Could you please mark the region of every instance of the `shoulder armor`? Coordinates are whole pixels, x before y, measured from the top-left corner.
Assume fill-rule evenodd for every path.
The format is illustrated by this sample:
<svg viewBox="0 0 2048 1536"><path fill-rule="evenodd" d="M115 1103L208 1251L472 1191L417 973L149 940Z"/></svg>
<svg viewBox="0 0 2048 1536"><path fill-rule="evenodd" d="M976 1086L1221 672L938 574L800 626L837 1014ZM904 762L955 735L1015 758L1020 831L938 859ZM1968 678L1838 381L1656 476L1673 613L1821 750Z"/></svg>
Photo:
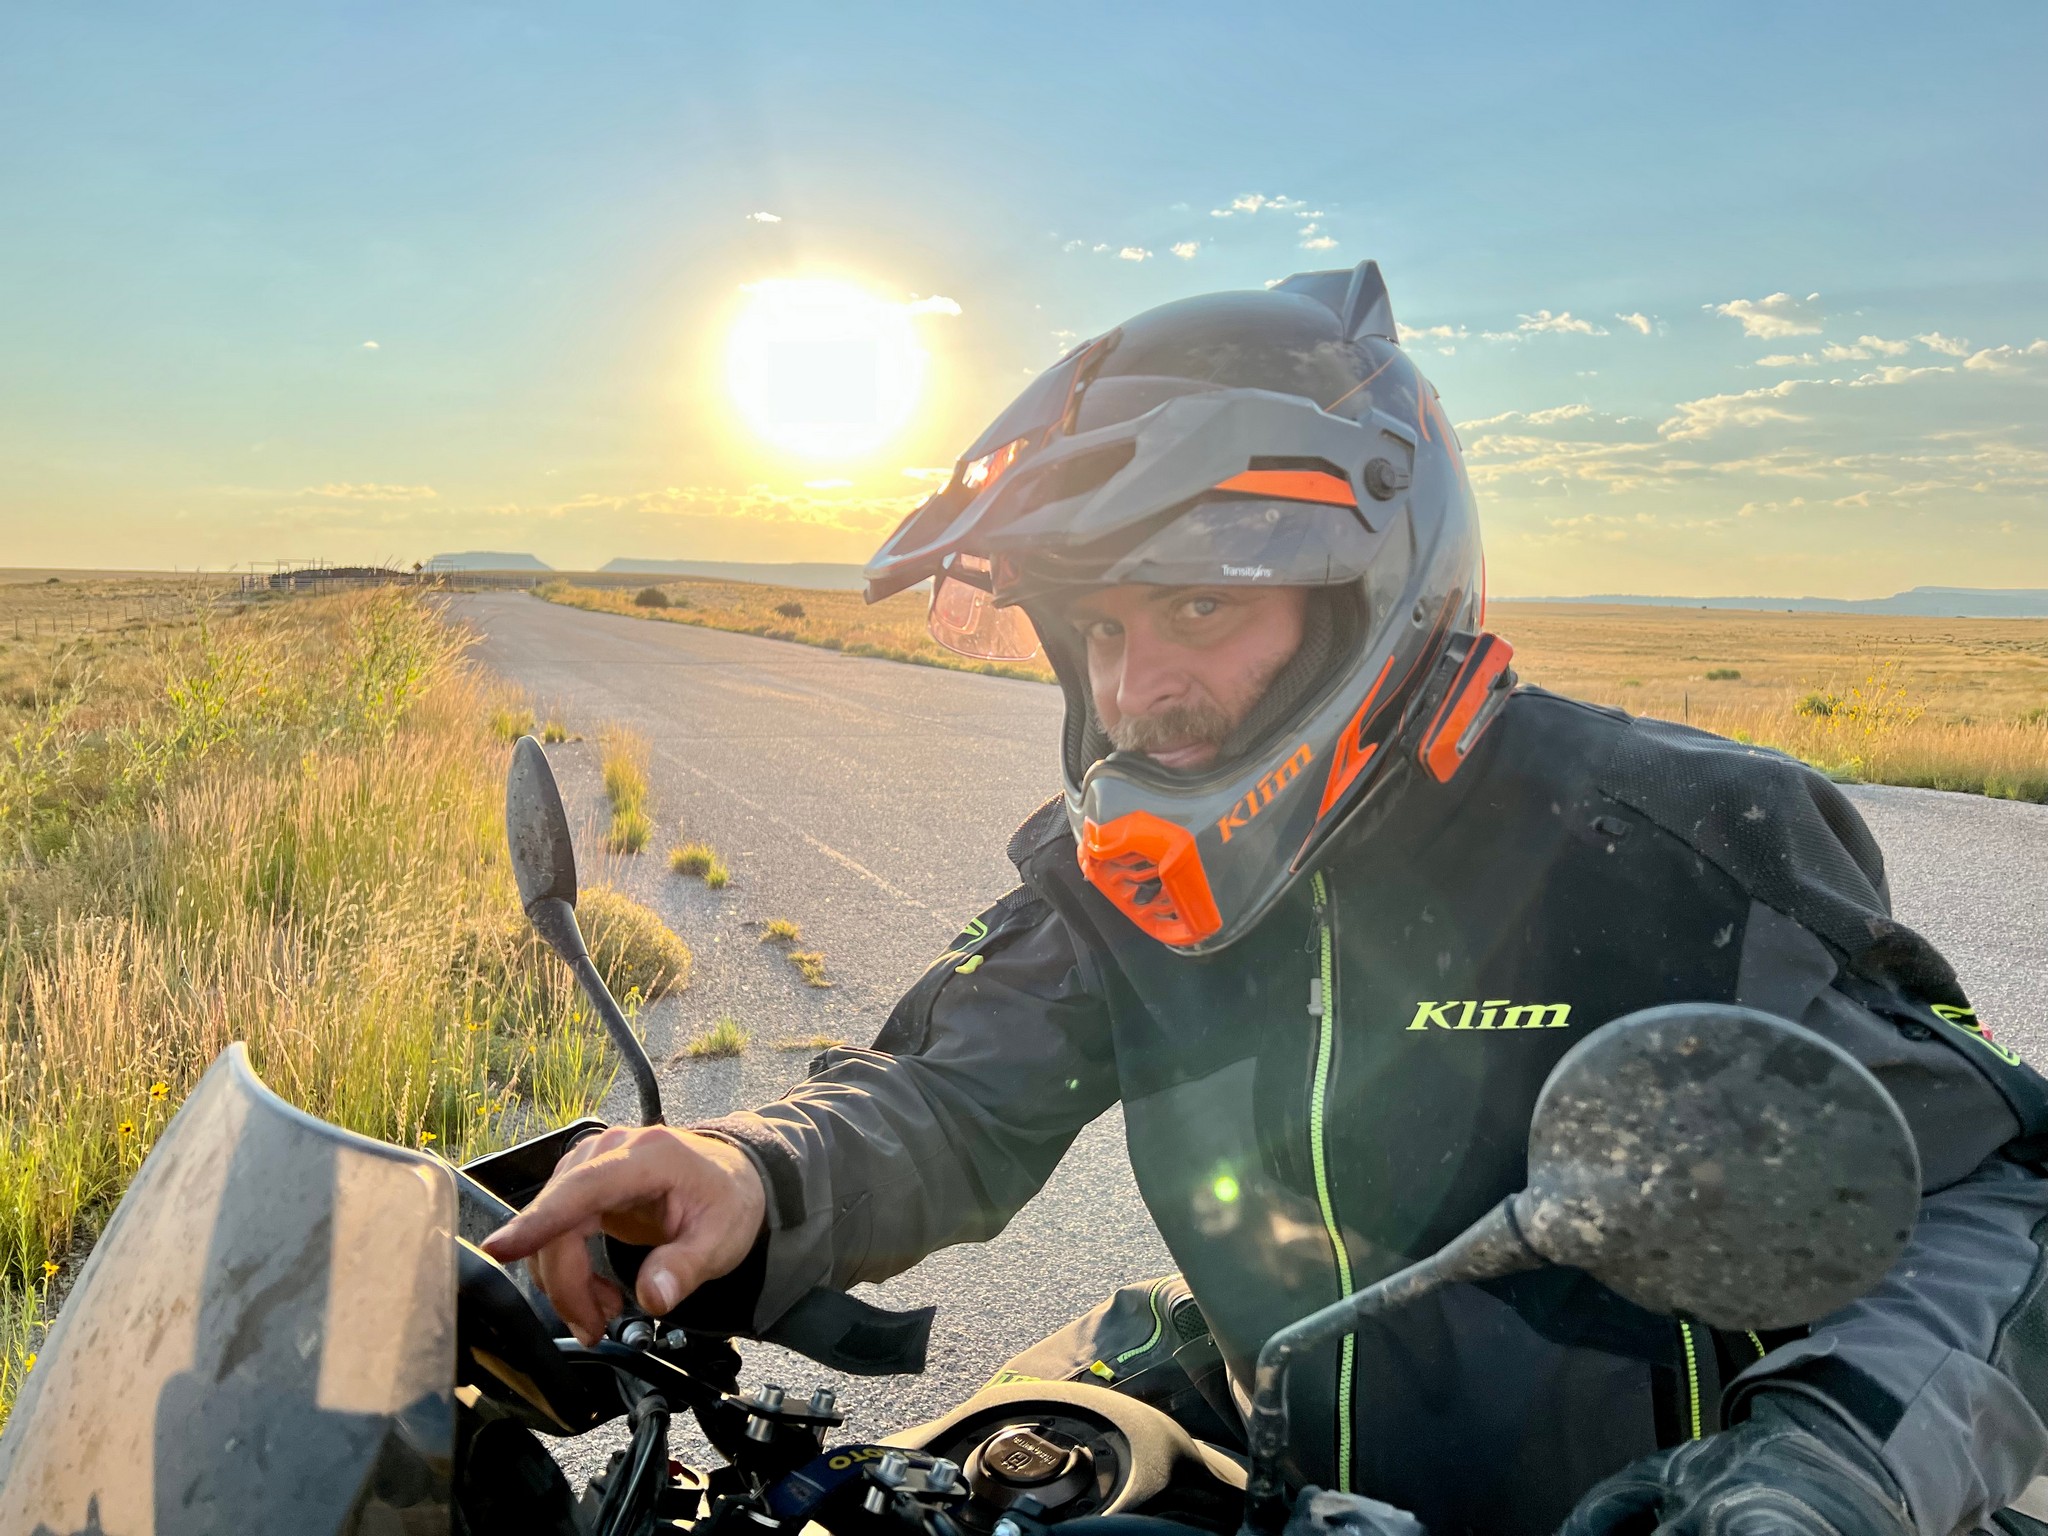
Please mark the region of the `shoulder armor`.
<svg viewBox="0 0 2048 1536"><path fill-rule="evenodd" d="M1637 718L1619 733L1597 776L1600 792L1635 810L1723 871L1752 898L1805 926L1831 946L1853 972L1944 1000L1962 997L1954 972L1930 943L1891 915L1881 850L1853 806L1831 780L1786 755L1665 722Z"/></svg>

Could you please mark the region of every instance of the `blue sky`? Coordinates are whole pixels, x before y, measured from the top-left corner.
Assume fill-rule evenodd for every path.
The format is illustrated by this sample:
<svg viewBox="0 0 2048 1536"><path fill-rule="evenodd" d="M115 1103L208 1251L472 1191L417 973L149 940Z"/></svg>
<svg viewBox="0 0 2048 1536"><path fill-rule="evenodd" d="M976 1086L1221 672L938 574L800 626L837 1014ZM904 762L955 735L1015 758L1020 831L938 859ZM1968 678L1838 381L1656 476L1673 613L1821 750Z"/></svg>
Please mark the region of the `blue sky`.
<svg viewBox="0 0 2048 1536"><path fill-rule="evenodd" d="M2048 9L2035 4L1656 7L774 4L11 7L0 22L0 565L186 565L306 556L409 559L460 548L528 549L565 568L617 556L859 560L1010 395L1067 342L1171 297L1378 258L1413 349L1459 426L1481 494L1496 592L1873 593L1921 582L2048 586ZM791 459L751 435L726 397L723 340L748 283L835 276L907 305L930 367L911 425L875 452L831 462Z"/></svg>

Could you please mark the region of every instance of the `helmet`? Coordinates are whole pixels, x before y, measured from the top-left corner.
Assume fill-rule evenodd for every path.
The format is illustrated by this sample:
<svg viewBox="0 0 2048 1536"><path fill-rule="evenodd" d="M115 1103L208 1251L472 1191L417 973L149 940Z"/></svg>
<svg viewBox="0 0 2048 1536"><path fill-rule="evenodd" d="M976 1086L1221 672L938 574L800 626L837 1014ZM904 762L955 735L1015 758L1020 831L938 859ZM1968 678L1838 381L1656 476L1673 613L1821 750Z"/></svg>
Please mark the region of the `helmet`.
<svg viewBox="0 0 2048 1536"><path fill-rule="evenodd" d="M1084 876L1143 931L1177 949L1199 954L1222 948L1250 929L1376 791L1411 770L1448 781L1512 686L1507 644L1483 632L1483 566L1476 510L1457 442L1435 392L1402 351L1377 264L1297 275L1266 291L1215 293L1164 305L1076 348L1031 384L963 454L949 483L905 520L865 569L870 602L931 579L930 626L941 643L982 658L1026 658L1041 640L1066 696L1063 785ZM1068 625L1049 622L1047 604L1073 588L1125 584L1311 587L1303 644L1209 767L1182 773L1112 747L1092 709L1083 646Z"/></svg>

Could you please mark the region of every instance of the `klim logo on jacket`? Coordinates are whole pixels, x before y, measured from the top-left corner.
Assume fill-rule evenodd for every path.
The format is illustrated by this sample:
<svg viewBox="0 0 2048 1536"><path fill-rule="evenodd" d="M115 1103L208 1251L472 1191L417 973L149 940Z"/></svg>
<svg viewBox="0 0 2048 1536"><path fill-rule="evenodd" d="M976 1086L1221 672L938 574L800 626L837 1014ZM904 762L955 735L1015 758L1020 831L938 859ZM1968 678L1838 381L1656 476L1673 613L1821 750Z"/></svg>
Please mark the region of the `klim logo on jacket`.
<svg viewBox="0 0 2048 1536"><path fill-rule="evenodd" d="M1508 999L1419 1001L1413 1018L1406 1028L1410 1031L1423 1031L1433 1028L1455 1030L1561 1029L1569 1027L1570 1005L1565 1003L1517 1004Z"/></svg>

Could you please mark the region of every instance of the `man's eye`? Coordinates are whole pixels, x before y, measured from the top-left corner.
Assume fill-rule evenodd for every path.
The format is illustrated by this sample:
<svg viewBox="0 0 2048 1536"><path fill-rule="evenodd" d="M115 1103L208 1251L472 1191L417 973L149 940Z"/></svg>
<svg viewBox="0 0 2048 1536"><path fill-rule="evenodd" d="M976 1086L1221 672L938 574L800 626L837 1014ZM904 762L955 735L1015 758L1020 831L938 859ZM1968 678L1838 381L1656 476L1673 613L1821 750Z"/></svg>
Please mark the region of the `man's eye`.
<svg viewBox="0 0 2048 1536"><path fill-rule="evenodd" d="M1199 597L1189 600L1184 606L1184 612L1191 617L1206 618L1216 613L1222 606L1221 601L1213 597Z"/></svg>
<svg viewBox="0 0 2048 1536"><path fill-rule="evenodd" d="M1084 638L1091 641L1100 641L1114 638L1122 633L1122 626L1114 620L1101 619L1083 622L1079 627Z"/></svg>

